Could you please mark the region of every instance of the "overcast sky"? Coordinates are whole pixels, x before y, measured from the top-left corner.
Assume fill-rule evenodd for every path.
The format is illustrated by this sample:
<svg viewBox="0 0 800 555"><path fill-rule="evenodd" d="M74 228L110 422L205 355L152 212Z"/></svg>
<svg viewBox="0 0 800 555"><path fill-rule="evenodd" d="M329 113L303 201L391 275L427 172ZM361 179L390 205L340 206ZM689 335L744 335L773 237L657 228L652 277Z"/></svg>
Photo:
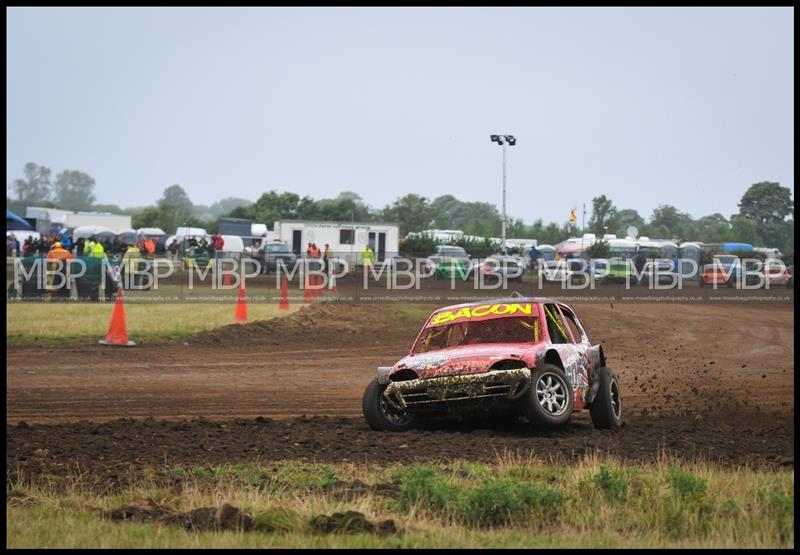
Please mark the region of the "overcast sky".
<svg viewBox="0 0 800 555"><path fill-rule="evenodd" d="M228 195L254 199L271 188L323 199L347 190L358 192L370 206L380 207L411 191L432 199L447 192L461 199L501 203L501 149L488 138L491 133L516 134L519 142L507 152L508 216L564 222L570 209L586 203L588 220L592 198L604 193L620 208L634 208L647 219L658 204L672 204L696 217L718 212L729 217L749 184L766 179L793 188L794 49L793 8L561 8L380 8L24 9L7 10L7 183L21 176L24 163L32 161L54 170L79 169L95 177L97 202L128 206L152 204L174 182L183 186L195 204L209 204Z"/></svg>

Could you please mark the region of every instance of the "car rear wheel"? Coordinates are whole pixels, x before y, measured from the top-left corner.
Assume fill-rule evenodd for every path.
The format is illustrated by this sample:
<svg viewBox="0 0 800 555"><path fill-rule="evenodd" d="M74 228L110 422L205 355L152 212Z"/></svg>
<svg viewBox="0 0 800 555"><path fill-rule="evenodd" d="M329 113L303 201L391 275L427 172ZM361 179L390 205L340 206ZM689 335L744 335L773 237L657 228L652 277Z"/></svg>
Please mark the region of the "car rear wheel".
<svg viewBox="0 0 800 555"><path fill-rule="evenodd" d="M543 366L534 370L531 376L531 385L527 394L523 396L523 413L534 426L546 428L557 428L566 424L569 420L573 411L574 399L574 394L565 374L560 368L552 364L544 364Z"/></svg>
<svg viewBox="0 0 800 555"><path fill-rule="evenodd" d="M399 411L392 406L383 394L387 386L378 382L377 377L370 382L365 391L362 400L362 408L364 416L371 429L378 431L382 430L399 432L409 430L415 424L415 416Z"/></svg>
<svg viewBox="0 0 800 555"><path fill-rule="evenodd" d="M619 385L616 377L610 369L606 367L601 367L595 370L599 382L599 386L597 394L589 407L590 411L590 415L594 426L599 429L615 429L620 427L622 422L621 415L621 399Z"/></svg>

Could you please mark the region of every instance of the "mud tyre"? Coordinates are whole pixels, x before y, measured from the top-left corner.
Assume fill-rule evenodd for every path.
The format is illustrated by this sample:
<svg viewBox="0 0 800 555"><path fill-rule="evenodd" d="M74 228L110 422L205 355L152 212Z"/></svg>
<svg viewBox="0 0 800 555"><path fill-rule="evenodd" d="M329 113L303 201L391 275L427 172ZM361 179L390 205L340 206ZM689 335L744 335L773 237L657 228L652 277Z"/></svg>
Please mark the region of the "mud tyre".
<svg viewBox="0 0 800 555"><path fill-rule="evenodd" d="M595 428L600 429L618 429L622 425L621 400L619 384L615 375L608 367L600 367L595 371L599 382L598 390L595 398L589 407L590 414L592 422Z"/></svg>
<svg viewBox="0 0 800 555"><path fill-rule="evenodd" d="M534 427L544 429L555 429L565 426L569 421L573 411L574 401L574 393L571 385L563 370L552 364L544 364L543 366L534 370L531 375L531 385L527 392L522 398L522 412Z"/></svg>
<svg viewBox="0 0 800 555"><path fill-rule="evenodd" d="M370 382L365 391L362 400L362 408L363 414L368 424L372 430L379 431L385 431L400 432L409 430L416 424L416 416L397 412L388 402L383 395L383 393L387 386L379 383L376 377Z"/></svg>

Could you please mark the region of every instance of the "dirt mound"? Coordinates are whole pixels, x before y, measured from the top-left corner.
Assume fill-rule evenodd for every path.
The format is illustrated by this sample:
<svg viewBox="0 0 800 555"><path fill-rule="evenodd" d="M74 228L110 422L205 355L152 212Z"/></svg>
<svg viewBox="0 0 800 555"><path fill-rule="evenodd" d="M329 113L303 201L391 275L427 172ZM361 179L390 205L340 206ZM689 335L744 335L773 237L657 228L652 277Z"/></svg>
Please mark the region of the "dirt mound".
<svg viewBox="0 0 800 555"><path fill-rule="evenodd" d="M212 507L202 507L187 512L177 513L152 502L150 507L142 507L131 505L108 511L102 514L110 520L119 522L124 521L142 523L154 523L159 522L167 525L176 526L192 531L222 530L241 529L247 532L253 528L252 518L241 510L224 501L218 508Z"/></svg>
<svg viewBox="0 0 800 555"><path fill-rule="evenodd" d="M243 324L234 324L190 336L187 340L190 344L233 345L256 341L263 345L279 345L287 343L301 342L305 338L332 345L351 344L365 344L378 345L388 340L401 339L407 341L417 333L427 314L421 317L417 314L401 311L390 305L354 305L319 303L307 307L286 317Z"/></svg>
<svg viewBox="0 0 800 555"><path fill-rule="evenodd" d="M340 533L344 534L369 533L374 533L381 536L397 533L397 529L393 520L387 520L377 523L370 522L362 513L355 511L347 511L335 513L328 515L321 514L312 518L310 522L310 526L313 532L320 534Z"/></svg>

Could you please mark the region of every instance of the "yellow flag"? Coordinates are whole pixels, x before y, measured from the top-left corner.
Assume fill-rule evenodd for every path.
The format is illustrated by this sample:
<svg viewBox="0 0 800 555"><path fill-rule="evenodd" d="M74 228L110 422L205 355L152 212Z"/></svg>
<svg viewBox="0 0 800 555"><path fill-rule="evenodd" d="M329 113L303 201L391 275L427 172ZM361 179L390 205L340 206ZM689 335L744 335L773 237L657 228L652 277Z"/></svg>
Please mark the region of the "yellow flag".
<svg viewBox="0 0 800 555"><path fill-rule="evenodd" d="M570 211L569 220L571 223L575 223L577 220L577 216L574 208Z"/></svg>

